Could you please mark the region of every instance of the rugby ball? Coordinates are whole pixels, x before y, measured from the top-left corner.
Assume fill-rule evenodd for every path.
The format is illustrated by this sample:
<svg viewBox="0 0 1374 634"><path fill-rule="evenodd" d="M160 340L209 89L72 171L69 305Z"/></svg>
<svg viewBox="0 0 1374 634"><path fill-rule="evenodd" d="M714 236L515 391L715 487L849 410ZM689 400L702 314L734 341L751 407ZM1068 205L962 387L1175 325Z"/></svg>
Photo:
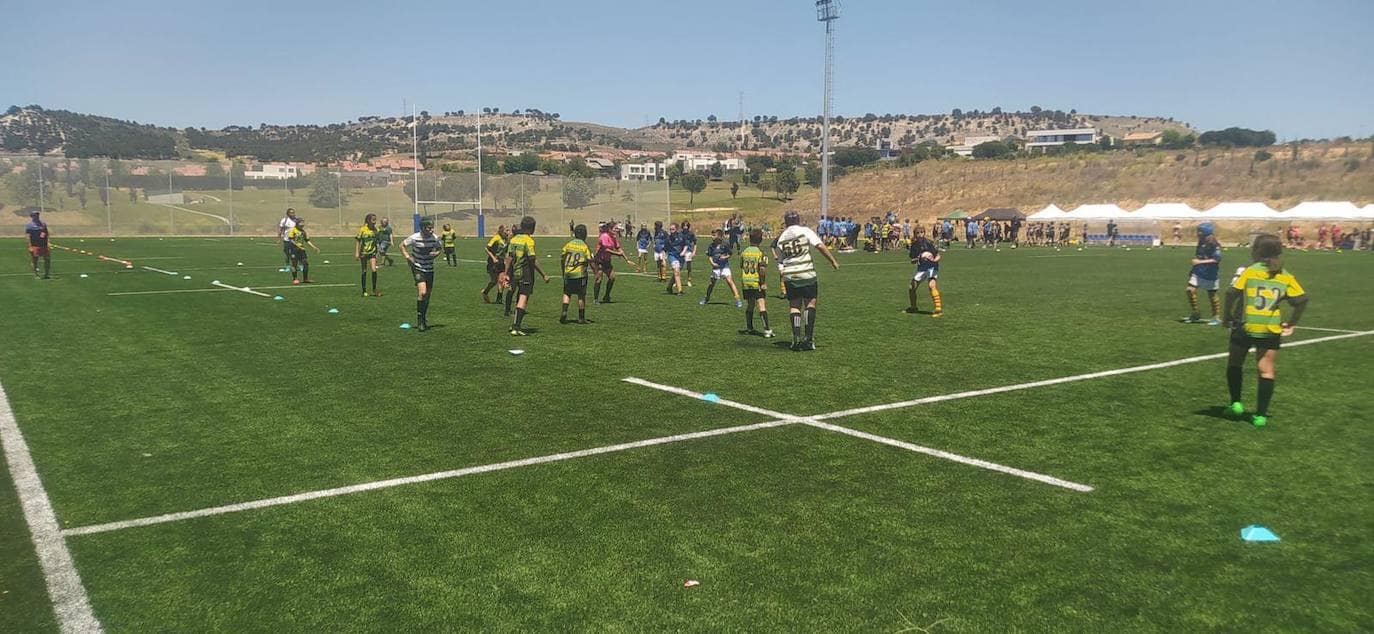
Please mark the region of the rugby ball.
<svg viewBox="0 0 1374 634"><path fill-rule="evenodd" d="M922 260L926 261L930 261L934 259L934 255L929 251L925 251L920 253L918 257Z"/></svg>

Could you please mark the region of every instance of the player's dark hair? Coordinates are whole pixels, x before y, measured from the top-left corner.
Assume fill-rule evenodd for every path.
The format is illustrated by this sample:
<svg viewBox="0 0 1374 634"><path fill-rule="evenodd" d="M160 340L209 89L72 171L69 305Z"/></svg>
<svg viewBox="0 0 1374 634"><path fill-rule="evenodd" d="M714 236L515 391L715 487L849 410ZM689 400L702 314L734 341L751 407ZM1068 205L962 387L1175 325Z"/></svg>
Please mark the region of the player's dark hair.
<svg viewBox="0 0 1374 634"><path fill-rule="evenodd" d="M574 229L573 233L576 238L580 240L585 240L587 236L587 227L583 224L578 224Z"/></svg>
<svg viewBox="0 0 1374 634"><path fill-rule="evenodd" d="M654 225L655 230L657 230L662 229L663 225L662 221L656 221L655 220Z"/></svg>
<svg viewBox="0 0 1374 634"><path fill-rule="evenodd" d="M1251 254L1254 262L1263 262L1266 266L1271 277L1281 273L1281 257L1283 249L1282 241L1277 236L1270 234L1264 234L1257 237L1251 247Z"/></svg>
<svg viewBox="0 0 1374 634"><path fill-rule="evenodd" d="M531 216L523 216L520 222L520 231L525 234L532 235L536 226L536 220Z"/></svg>
<svg viewBox="0 0 1374 634"><path fill-rule="evenodd" d="M372 213L368 213L370 214L366 214L363 220L365 224L375 224L377 216Z"/></svg>
<svg viewBox="0 0 1374 634"><path fill-rule="evenodd" d="M723 237L724 233L722 229L717 228L712 231L712 235L716 237Z"/></svg>
<svg viewBox="0 0 1374 634"><path fill-rule="evenodd" d="M762 241L763 237L761 229L752 229L749 233L749 238L750 244L755 246L759 245Z"/></svg>

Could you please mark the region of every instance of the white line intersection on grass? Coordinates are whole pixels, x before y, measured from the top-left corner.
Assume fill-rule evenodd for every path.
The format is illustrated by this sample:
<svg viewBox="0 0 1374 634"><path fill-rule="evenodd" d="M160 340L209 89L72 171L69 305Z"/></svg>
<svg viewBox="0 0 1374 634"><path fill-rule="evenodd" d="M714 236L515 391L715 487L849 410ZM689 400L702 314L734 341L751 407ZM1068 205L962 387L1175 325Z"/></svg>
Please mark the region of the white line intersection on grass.
<svg viewBox="0 0 1374 634"><path fill-rule="evenodd" d="M65 529L60 532L62 536L86 535L270 507L361 492L567 460L646 447L769 428L800 424L857 437L953 461L1083 492L1092 491L1091 487L1044 475L870 434L825 422L829 419L871 412L1026 389L1164 368L1227 357L1227 353L1217 353L1164 362L932 397L811 416L795 416L721 398L716 403L775 418L766 422L662 437L492 464L377 481L154 516ZM1287 348L1349 338L1374 335L1374 331L1360 331L1288 343ZM641 379L626 379L630 382L681 395L701 399L703 394L682 388L657 384Z"/></svg>

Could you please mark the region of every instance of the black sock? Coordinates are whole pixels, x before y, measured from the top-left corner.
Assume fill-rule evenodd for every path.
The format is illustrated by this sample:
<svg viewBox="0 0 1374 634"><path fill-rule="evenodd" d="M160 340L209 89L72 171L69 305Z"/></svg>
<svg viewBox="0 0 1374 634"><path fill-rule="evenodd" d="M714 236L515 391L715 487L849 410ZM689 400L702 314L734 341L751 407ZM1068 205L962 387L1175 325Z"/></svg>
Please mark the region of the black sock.
<svg viewBox="0 0 1374 634"><path fill-rule="evenodd" d="M749 332L754 330L754 311L752 306L747 309L745 314L746 318L746 328Z"/></svg>
<svg viewBox="0 0 1374 634"><path fill-rule="evenodd" d="M813 307L806 309L805 331L807 340L809 340L813 338L816 315L816 309Z"/></svg>
<svg viewBox="0 0 1374 634"><path fill-rule="evenodd" d="M416 321L417 325L424 320L424 300L420 299L417 299L416 304Z"/></svg>
<svg viewBox="0 0 1374 634"><path fill-rule="evenodd" d="M712 293L715 285L715 281L713 279L708 285L705 294L704 300L709 303L709 300Z"/></svg>
<svg viewBox="0 0 1374 634"><path fill-rule="evenodd" d="M427 321L427 316L428 308L430 304L430 297L428 294L422 301L422 318Z"/></svg>
<svg viewBox="0 0 1374 634"><path fill-rule="evenodd" d="M611 294L615 280L614 278L610 278L607 282L605 294L602 301L605 302L609 302L611 299Z"/></svg>
<svg viewBox="0 0 1374 634"><path fill-rule="evenodd" d="M525 313L525 309L516 307L515 314L514 329L520 329L522 324Z"/></svg>
<svg viewBox="0 0 1374 634"><path fill-rule="evenodd" d="M367 276L366 272L360 273L360 284L364 293L367 291ZM375 287L375 281L374 283L374 289Z"/></svg>
<svg viewBox="0 0 1374 634"><path fill-rule="evenodd" d="M309 279L308 272L309 268L308 264L302 266L301 278L305 279Z"/></svg>
<svg viewBox="0 0 1374 634"><path fill-rule="evenodd" d="M600 280L596 280L594 284L594 288L593 297L594 300L601 296L600 288L601 290L601 284Z"/></svg>
<svg viewBox="0 0 1374 634"><path fill-rule="evenodd" d="M1258 378L1258 393L1257 414L1261 416L1267 416L1269 404L1274 392L1275 386L1275 379Z"/></svg>
<svg viewBox="0 0 1374 634"><path fill-rule="evenodd" d="M565 320L567 316L569 305L568 303L563 303L561 306L561 319Z"/></svg>
<svg viewBox="0 0 1374 634"><path fill-rule="evenodd" d="M377 272L372 270L371 275L371 283L374 293L377 289Z"/></svg>
<svg viewBox="0 0 1374 634"><path fill-rule="evenodd" d="M586 321L585 311L585 307L580 305L578 309L578 315L579 321Z"/></svg>
<svg viewBox="0 0 1374 634"><path fill-rule="evenodd" d="M1228 366L1226 374L1230 400L1233 403L1241 401L1241 395L1243 383L1243 368L1240 366Z"/></svg>
<svg viewBox="0 0 1374 634"><path fill-rule="evenodd" d="M509 289L505 301L505 315L510 316L512 309L512 303L515 297L515 293L513 289Z"/></svg>
<svg viewBox="0 0 1374 634"><path fill-rule="evenodd" d="M768 313L765 311L760 311L759 314L763 322L764 328L766 331L771 329L768 318Z"/></svg>
<svg viewBox="0 0 1374 634"><path fill-rule="evenodd" d="M791 320L793 336L793 341L800 341L802 325L802 316L800 312L794 312L789 314L791 315Z"/></svg>

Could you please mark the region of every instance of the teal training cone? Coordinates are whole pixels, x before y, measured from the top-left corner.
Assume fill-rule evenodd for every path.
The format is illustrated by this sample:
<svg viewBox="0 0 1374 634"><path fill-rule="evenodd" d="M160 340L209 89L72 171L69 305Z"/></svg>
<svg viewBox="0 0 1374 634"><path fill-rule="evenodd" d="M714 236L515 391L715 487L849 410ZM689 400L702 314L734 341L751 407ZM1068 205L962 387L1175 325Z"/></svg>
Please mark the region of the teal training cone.
<svg viewBox="0 0 1374 634"><path fill-rule="evenodd" d="M340 311L336 308L331 308L327 311L328 313L329 314L339 314Z"/></svg>
<svg viewBox="0 0 1374 634"><path fill-rule="evenodd" d="M711 402L719 402L720 398L717 394L713 393L705 393L701 398L706 401Z"/></svg>
<svg viewBox="0 0 1374 634"><path fill-rule="evenodd" d="M284 297L280 295L277 295L273 297L274 302L275 301L283 301Z"/></svg>
<svg viewBox="0 0 1374 634"><path fill-rule="evenodd" d="M1263 526L1257 524L1248 526L1242 529L1240 533L1242 540L1247 542L1262 543L1279 542L1280 538L1269 529Z"/></svg>
<svg viewBox="0 0 1374 634"><path fill-rule="evenodd" d="M400 329L407 330L411 329L411 324L407 322L408 323L403 323L400 325Z"/></svg>

